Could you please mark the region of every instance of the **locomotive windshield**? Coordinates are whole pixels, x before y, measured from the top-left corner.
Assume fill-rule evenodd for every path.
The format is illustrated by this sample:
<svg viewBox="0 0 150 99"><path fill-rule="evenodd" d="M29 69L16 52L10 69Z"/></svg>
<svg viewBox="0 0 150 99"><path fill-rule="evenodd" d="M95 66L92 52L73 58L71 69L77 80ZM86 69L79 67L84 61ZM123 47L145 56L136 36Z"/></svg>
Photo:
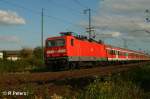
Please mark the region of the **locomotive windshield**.
<svg viewBox="0 0 150 99"><path fill-rule="evenodd" d="M48 40L47 43L47 47L53 47L60 46L64 46L65 44L65 40L63 39L58 39L54 40Z"/></svg>

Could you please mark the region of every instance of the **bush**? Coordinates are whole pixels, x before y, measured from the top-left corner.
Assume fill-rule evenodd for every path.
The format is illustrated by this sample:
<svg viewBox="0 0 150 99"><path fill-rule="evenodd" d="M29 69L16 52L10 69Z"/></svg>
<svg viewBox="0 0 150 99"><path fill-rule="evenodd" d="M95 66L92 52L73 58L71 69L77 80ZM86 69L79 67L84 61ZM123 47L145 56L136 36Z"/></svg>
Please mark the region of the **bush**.
<svg viewBox="0 0 150 99"><path fill-rule="evenodd" d="M80 94L78 98L81 99L149 99L150 97L150 75L150 65L146 65L144 66L138 67L133 69L129 71L127 71L120 73L117 76L116 74L111 76L109 80L104 82L101 82L97 80L94 83L90 84L82 94Z"/></svg>
<svg viewBox="0 0 150 99"><path fill-rule="evenodd" d="M136 86L131 82L130 81L126 82L118 80L117 82L113 81L109 81L101 82L96 80L95 82L89 85L83 93L78 96L78 99L141 99L143 94L143 92Z"/></svg>
<svg viewBox="0 0 150 99"><path fill-rule="evenodd" d="M5 60L0 60L0 71L1 73L6 72L21 72L28 71L34 69L34 68L39 69L43 68L43 66L44 62L40 59L30 58L26 58L28 59L23 59L15 61Z"/></svg>
<svg viewBox="0 0 150 99"><path fill-rule="evenodd" d="M1 73L6 72L14 72L25 71L25 70L29 65L30 67L29 63L26 62L22 60L14 61L4 60L3 62L1 59L0 64L0 71Z"/></svg>
<svg viewBox="0 0 150 99"><path fill-rule="evenodd" d="M43 69L44 62L43 59L43 54L42 50L43 51L41 47L37 47L33 50L28 48L24 48L20 51L19 56L21 59L22 60L13 61L7 60L7 51L4 51L4 57L3 61L1 58L0 61L0 72L20 72L24 71L29 70L29 71L33 69L33 68L40 69L42 68Z"/></svg>
<svg viewBox="0 0 150 99"><path fill-rule="evenodd" d="M144 65L146 66L139 67L130 71L122 73L121 74L121 78L123 78L125 80L129 80L133 82L135 84L139 86L141 87L139 88L142 88L146 94L148 92L149 94L150 90L150 65Z"/></svg>

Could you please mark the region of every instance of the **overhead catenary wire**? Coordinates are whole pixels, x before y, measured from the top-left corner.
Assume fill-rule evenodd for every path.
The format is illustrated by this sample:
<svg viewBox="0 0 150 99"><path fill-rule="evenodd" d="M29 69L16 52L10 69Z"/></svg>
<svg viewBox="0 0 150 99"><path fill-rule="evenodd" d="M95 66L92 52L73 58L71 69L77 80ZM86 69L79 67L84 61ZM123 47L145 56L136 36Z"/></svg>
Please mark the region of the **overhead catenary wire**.
<svg viewBox="0 0 150 99"><path fill-rule="evenodd" d="M39 10L34 10L32 9L21 5L12 1L4 0L0 0L0 2L6 3L14 7L19 8L20 8L29 12L30 13L35 14L41 16L41 11ZM54 19L56 21L63 23L67 23L72 25L76 27L80 27L79 28L83 27L83 25L77 24L74 23L74 22L63 19L58 17L47 14L49 12L46 12L46 14L45 12L43 16L50 19ZM44 11L48 11L49 10L44 8ZM48 21L47 20L47 22L48 22Z"/></svg>
<svg viewBox="0 0 150 99"><path fill-rule="evenodd" d="M78 0L72 0L81 7L83 8L87 8L85 9L90 8L88 6L84 5Z"/></svg>
<svg viewBox="0 0 150 99"><path fill-rule="evenodd" d="M51 3L52 3L52 4L57 6L61 8L64 8L68 10L72 13L75 13L77 15L75 16L80 15L80 16L83 15L82 10L81 11L81 12L76 9L75 9L72 7L64 5L59 2L57 2L53 0L46 0ZM74 24L74 23L70 21L69 23L68 21L68 23L73 25L77 27L81 27L79 28L84 27L82 25L78 24ZM48 15L45 16L50 17L51 17L55 19L57 19L61 21L66 21L63 19L59 19L55 17ZM82 18L81 16L80 18ZM48 9L47 10L48 12Z"/></svg>
<svg viewBox="0 0 150 99"><path fill-rule="evenodd" d="M40 15L41 13L41 11L34 10L24 6L18 4L11 1L4 0L0 0L0 2L3 2L13 6L17 8L20 8L25 10L31 13L37 14Z"/></svg>
<svg viewBox="0 0 150 99"><path fill-rule="evenodd" d="M20 8L29 12L33 14L35 14L41 16L41 11L35 10L32 9L21 5L13 2L11 1L4 0L0 0L0 2L3 2L13 6L13 7ZM80 26L82 25L76 24L73 22L63 19L62 19L58 17L57 17L47 14L43 13L45 14L42 16L53 19L60 22L71 24L78 27L82 27Z"/></svg>
<svg viewBox="0 0 150 99"><path fill-rule="evenodd" d="M90 7L84 4L83 4L78 0L73 0L74 2L82 8L85 9L89 9ZM91 8L92 12L96 13L98 12L93 9L92 10Z"/></svg>
<svg viewBox="0 0 150 99"><path fill-rule="evenodd" d="M67 21L64 19L63 19L56 17L46 14L44 14L45 17L54 19L60 22L63 22L74 25L74 26L81 27L81 25L73 23L73 22L67 20Z"/></svg>
<svg viewBox="0 0 150 99"><path fill-rule="evenodd" d="M58 7L63 8L68 10L72 13L76 14L77 15L81 15L79 11L76 9L72 7L60 4L61 3L56 2L56 0L55 1L53 0L46 0L51 3L53 4L51 5L56 5Z"/></svg>
<svg viewBox="0 0 150 99"><path fill-rule="evenodd" d="M41 16L41 11L35 10L32 9L21 5L11 1L5 0L0 0L0 2L5 3L14 7L18 9L18 8L22 8L21 9L33 14ZM75 23L61 18L50 15L46 13L45 13L47 10L48 9L44 9L44 13L43 14L43 7L42 9L42 21L43 21L43 17L51 19L55 19L53 20L64 23L67 23L77 27L80 27L81 29L81 25L77 24L75 24ZM43 43L43 22L42 23L42 29L41 38L41 42L42 50L44 48ZM48 20L47 22L49 22Z"/></svg>
<svg viewBox="0 0 150 99"><path fill-rule="evenodd" d="M96 36L94 31L96 30L93 30L95 28L91 26L91 19L92 21L91 16L91 12L94 13L92 12L96 13L98 12L92 9L88 6L82 3L78 0L73 0L74 2L82 8L83 8L83 11L85 12L83 12L85 15L88 10L89 14L89 25L86 32L90 33L89 34L89 40L92 36L92 38L96 38L94 37ZM92 35L92 31L93 31L93 34L95 35Z"/></svg>

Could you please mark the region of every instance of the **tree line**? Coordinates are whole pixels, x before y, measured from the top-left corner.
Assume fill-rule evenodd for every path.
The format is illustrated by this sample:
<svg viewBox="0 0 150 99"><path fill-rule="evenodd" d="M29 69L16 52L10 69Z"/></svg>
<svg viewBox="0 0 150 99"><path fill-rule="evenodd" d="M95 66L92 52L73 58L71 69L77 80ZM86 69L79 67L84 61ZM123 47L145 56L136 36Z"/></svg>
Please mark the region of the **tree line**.
<svg viewBox="0 0 150 99"><path fill-rule="evenodd" d="M7 51L3 51L3 59L0 60L0 72L19 72L32 70L38 68L44 67L44 63L42 51L43 51L41 47L37 47L33 49L25 48L21 49L18 54L17 57L18 55L19 59L15 61L9 60L7 58L8 56Z"/></svg>

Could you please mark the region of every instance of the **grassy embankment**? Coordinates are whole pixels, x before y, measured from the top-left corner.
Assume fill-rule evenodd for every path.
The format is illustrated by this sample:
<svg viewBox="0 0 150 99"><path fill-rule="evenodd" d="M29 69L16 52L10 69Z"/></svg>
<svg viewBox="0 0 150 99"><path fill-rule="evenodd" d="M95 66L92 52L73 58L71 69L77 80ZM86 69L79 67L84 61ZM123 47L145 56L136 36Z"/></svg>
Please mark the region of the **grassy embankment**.
<svg viewBox="0 0 150 99"><path fill-rule="evenodd" d="M137 67L137 68L124 72L117 74L112 75L108 77L99 77L95 79L89 80L91 79L86 80L84 79L68 80L54 84L55 87L59 89L58 93L56 91L56 94L58 95L54 95L54 97L59 97L60 99L63 98L72 99L72 97L75 97L75 99L150 99L150 64L141 67ZM25 97L28 99L35 97L43 97L43 99L49 98L52 96L48 93L55 89L50 90L52 86L47 85L42 87L40 94L42 95L37 94L40 93L37 91L38 89L32 85L29 84L22 87L21 89L29 92L29 95ZM59 93L60 91L61 93L60 95Z"/></svg>
<svg viewBox="0 0 150 99"><path fill-rule="evenodd" d="M45 64L41 61L43 60L31 58L29 59L24 59L15 61L5 60L0 60L0 73L4 73L17 72L34 71L37 71L41 69L44 69L43 64Z"/></svg>

